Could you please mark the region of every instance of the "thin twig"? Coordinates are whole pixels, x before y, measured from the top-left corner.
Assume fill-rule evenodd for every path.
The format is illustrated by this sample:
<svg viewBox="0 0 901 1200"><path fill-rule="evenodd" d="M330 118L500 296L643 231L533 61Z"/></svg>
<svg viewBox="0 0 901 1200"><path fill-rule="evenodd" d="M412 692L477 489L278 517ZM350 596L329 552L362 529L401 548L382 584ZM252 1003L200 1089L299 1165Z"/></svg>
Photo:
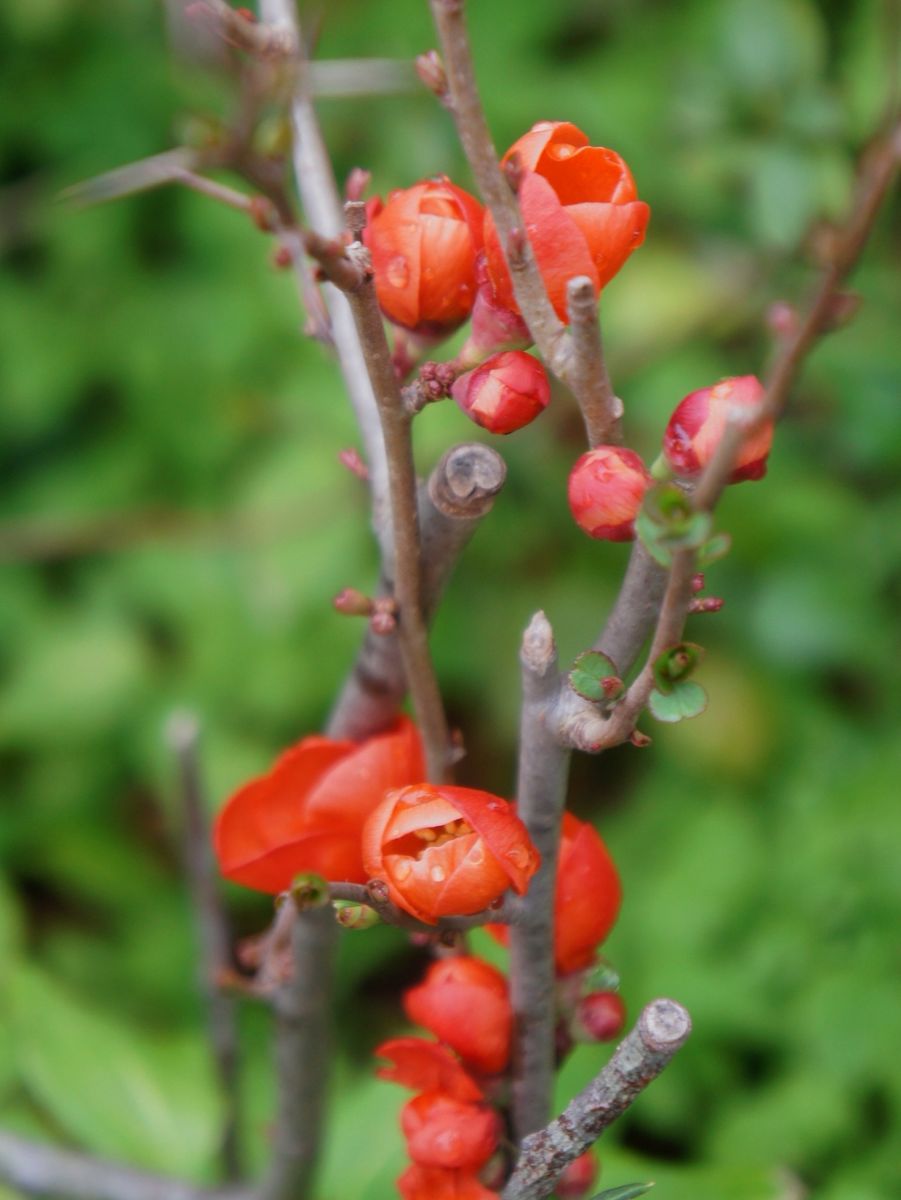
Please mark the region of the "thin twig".
<svg viewBox="0 0 901 1200"><path fill-rule="evenodd" d="M447 76L451 107L461 143L483 198L493 216L501 245L509 266L516 299L525 321L547 364L566 381L569 351L565 329L553 310L529 244L523 233L523 224L517 201L501 170L479 96L466 27L463 0L430 0L433 18L440 40L442 57ZM511 256L510 251L515 245L517 252Z"/></svg>
<svg viewBox="0 0 901 1200"><path fill-rule="evenodd" d="M603 348L597 301L591 280L585 275L570 279L567 286L567 294L571 333L571 358L570 375L576 384L574 392L583 414L590 447L623 443L621 424L623 405L614 392L607 369Z"/></svg>
<svg viewBox="0 0 901 1200"><path fill-rule="evenodd" d="M252 1193L243 1189L209 1189L192 1185L180 1180L169 1178L38 1142L0 1130L0 1179L26 1195L71 1200L251 1200Z"/></svg>
<svg viewBox="0 0 901 1200"><path fill-rule="evenodd" d="M520 904L519 918L510 933L510 992L515 1024L512 1093L513 1132L517 1142L546 1124L550 1116L555 1065L554 899L561 823L565 802L570 755L544 723L549 701L558 687L557 657L552 630L543 612L534 615L523 637L521 652L523 700L521 709L517 796L517 810L541 856L541 864Z"/></svg>
<svg viewBox="0 0 901 1200"><path fill-rule="evenodd" d="M599 1075L569 1103L563 1113L544 1128L526 1138L516 1167L502 1194L502 1200L541 1200L550 1195L558 1178L567 1165L588 1149L608 1126L621 1116L641 1092L669 1063L691 1033L691 1022L688 1012L673 1000L659 999L646 1006L637 1025L619 1046Z"/></svg>
<svg viewBox="0 0 901 1200"><path fill-rule="evenodd" d="M506 466L497 452L481 443L467 443L449 449L433 470L426 487L420 489L419 500L423 577L423 599L426 617L431 617L462 552L491 507L505 480ZM407 688L396 634L378 635L368 628L354 666L341 691L327 725L328 735L361 740L387 728L394 720ZM378 594L394 594L393 577L384 570L378 586Z"/></svg>
<svg viewBox="0 0 901 1200"><path fill-rule="evenodd" d="M387 459L391 524L394 553L394 594L399 608L398 635L407 683L424 746L428 778L436 782L447 778L449 767L449 736L441 695L431 659L424 608L416 478L412 448L412 418L404 406L370 272L363 285L348 294L378 408ZM368 268L370 254L360 242L351 247L354 262Z"/></svg>
<svg viewBox="0 0 901 1200"><path fill-rule="evenodd" d="M247 213L253 213L254 198L242 192L190 170L175 168L171 177L172 182L180 183L188 188L235 209Z"/></svg>
<svg viewBox="0 0 901 1200"><path fill-rule="evenodd" d="M188 8L199 15L206 14L217 22L223 36L234 45L262 58L273 59L291 59L296 57L298 49L296 34L290 22L278 18L260 22L248 19L224 0L196 0Z"/></svg>
<svg viewBox="0 0 901 1200"><path fill-rule="evenodd" d="M166 724L167 740L176 758L179 772L179 796L183 817L183 854L199 942L199 984L206 1008L208 1035L220 1087L224 1114L221 1141L221 1153L225 1179L231 1181L240 1179L238 1089L238 1044L234 999L223 991L219 981L230 964L230 936L224 908L220 896L198 758L199 727L196 718L191 713L174 713Z"/></svg>
<svg viewBox="0 0 901 1200"><path fill-rule="evenodd" d="M473 914L441 918L434 924L426 924L398 907L384 895L378 881L372 881L367 884L336 882L329 884L329 895L334 900L341 900L371 907L385 923L410 932L434 934L464 932L488 924L516 924L521 918L521 907L509 897L496 907Z"/></svg>
<svg viewBox="0 0 901 1200"><path fill-rule="evenodd" d="M808 356L818 341L829 329L832 306L843 284L856 265L867 243L879 212L891 186L901 161L901 121L865 155L861 166L855 198L849 218L835 236L829 260L804 314L793 333L786 338L768 376L766 392L755 420L749 423L730 422L694 493L693 505L700 510L711 511L728 483L737 456L745 440L766 422L777 419L785 409L792 388Z"/></svg>
<svg viewBox="0 0 901 1200"><path fill-rule="evenodd" d="M327 1089L331 1016L331 988L338 929L330 905L295 913L291 943L293 964L292 977L274 992L272 1000L276 1016L276 1036L277 1116L272 1160L259 1194L260 1200L304 1200L309 1195L318 1158Z"/></svg>

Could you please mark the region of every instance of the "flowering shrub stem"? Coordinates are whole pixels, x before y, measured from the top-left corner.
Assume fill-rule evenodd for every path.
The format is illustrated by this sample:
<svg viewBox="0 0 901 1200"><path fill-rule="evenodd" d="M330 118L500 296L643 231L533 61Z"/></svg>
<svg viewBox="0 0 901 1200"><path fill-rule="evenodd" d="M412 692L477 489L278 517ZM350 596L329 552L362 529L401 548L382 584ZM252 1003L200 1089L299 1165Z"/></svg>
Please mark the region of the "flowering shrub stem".
<svg viewBox="0 0 901 1200"><path fill-rule="evenodd" d="M570 279L567 287L568 309L570 319L572 360L571 375L578 382L573 391L583 413L589 446L593 448L602 444L622 444L623 439L621 425L622 405L614 392L605 361L599 321L598 306L591 280L586 276Z"/></svg>

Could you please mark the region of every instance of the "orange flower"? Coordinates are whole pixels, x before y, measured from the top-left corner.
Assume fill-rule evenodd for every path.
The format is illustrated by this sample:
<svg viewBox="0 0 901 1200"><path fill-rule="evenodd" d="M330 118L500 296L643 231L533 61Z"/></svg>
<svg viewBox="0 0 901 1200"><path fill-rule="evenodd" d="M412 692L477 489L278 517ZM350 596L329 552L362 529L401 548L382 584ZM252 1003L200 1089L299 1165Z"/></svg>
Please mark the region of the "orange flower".
<svg viewBox="0 0 901 1200"><path fill-rule="evenodd" d="M498 1145L501 1128L500 1115L486 1104L463 1102L439 1091L431 1091L415 1097L405 1104L401 1113L401 1127L407 1142L408 1153L413 1162L423 1166L450 1169L478 1170L490 1157Z"/></svg>
<svg viewBox="0 0 901 1200"><path fill-rule="evenodd" d="M417 1037L408 1036L391 1039L380 1044L374 1051L376 1057L389 1059L394 1065L377 1070L377 1077L419 1091L440 1091L462 1101L472 1102L483 1099L483 1092L461 1064L457 1057L445 1046Z"/></svg>
<svg viewBox="0 0 901 1200"><path fill-rule="evenodd" d="M507 802L481 790L419 783L389 794L370 816L363 830L363 862L370 876L386 882L391 900L420 920L434 924L441 916L474 914L497 900L510 885L522 894L539 865L539 857L524 826Z"/></svg>
<svg viewBox="0 0 901 1200"><path fill-rule="evenodd" d="M593 826L565 812L563 818L555 896L554 918L555 964L557 975L563 975L584 969L590 965L597 949L612 929L619 911L622 895L620 879L615 865L602 839ZM509 936L507 926L490 924L488 931L503 944L508 944Z"/></svg>
<svg viewBox="0 0 901 1200"><path fill-rule="evenodd" d="M589 146L586 134L567 122L541 122L512 145L503 158L505 164L516 158L522 171L518 193L524 224L550 299L560 319L567 322L566 283L576 275L591 278L597 295L644 239L650 211L647 204L638 200L634 181L624 160L611 149ZM517 312L512 284L491 214L485 218L485 247L489 274L501 304Z"/></svg>
<svg viewBox="0 0 901 1200"><path fill-rule="evenodd" d="M412 1164L397 1180L398 1191L403 1200L498 1200L498 1193L484 1187L473 1172L462 1170L451 1170Z"/></svg>
<svg viewBox="0 0 901 1200"><path fill-rule="evenodd" d="M396 324L420 334L442 336L453 331L470 315L476 295L476 255L482 246L483 208L473 197L450 182L445 176L392 192L383 207L380 201L371 202L364 240L371 251L377 297L383 313Z"/></svg>
<svg viewBox="0 0 901 1200"><path fill-rule="evenodd" d="M269 772L245 784L226 802L214 825L214 847L223 875L242 885L273 894L287 889L298 872L315 871L330 880L366 882L361 853L362 824L388 791L423 776L424 762L418 731L407 718L401 718L392 730L359 743L309 736L281 755Z"/></svg>
<svg viewBox="0 0 901 1200"><path fill-rule="evenodd" d="M412 1021L424 1027L455 1050L470 1068L481 1074L496 1074L504 1070L510 1058L513 1017L506 980L502 973L489 964L473 957L459 955L437 961L430 966L422 983L406 991L403 998L405 1012Z"/></svg>
<svg viewBox="0 0 901 1200"><path fill-rule="evenodd" d="M717 449L731 415L754 417L764 397L766 389L754 375L725 378L715 385L694 391L685 397L674 410L664 434L663 447L666 460L675 473L682 477L692 477L701 473ZM737 456L734 469L729 479L730 483L760 479L765 475L775 425L769 420L744 442Z"/></svg>
<svg viewBox="0 0 901 1200"><path fill-rule="evenodd" d="M494 355L478 367L458 377L452 385L451 392L461 410L477 424L496 434L509 434L527 425L543 411L550 399L550 385L544 368L538 359L520 350L510 350Z"/></svg>

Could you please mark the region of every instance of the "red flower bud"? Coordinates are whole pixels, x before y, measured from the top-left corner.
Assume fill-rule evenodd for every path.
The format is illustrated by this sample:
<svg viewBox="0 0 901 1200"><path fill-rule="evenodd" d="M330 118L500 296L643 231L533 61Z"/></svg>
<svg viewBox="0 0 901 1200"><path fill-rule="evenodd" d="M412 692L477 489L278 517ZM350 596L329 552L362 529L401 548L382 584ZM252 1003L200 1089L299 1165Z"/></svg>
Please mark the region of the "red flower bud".
<svg viewBox="0 0 901 1200"><path fill-rule="evenodd" d="M570 1162L558 1180L554 1190L557 1200L580 1200L591 1188L597 1174L597 1160L593 1151L589 1150Z"/></svg>
<svg viewBox="0 0 901 1200"><path fill-rule="evenodd" d="M473 1102L483 1099L483 1092L454 1055L447 1047L416 1037L401 1037L388 1040L375 1049L375 1056L392 1060L394 1066L380 1068L377 1072L378 1077L418 1091L439 1091L460 1101Z"/></svg>
<svg viewBox="0 0 901 1200"><path fill-rule="evenodd" d="M306 738L280 756L270 771L246 784L232 795L218 815L214 829L214 847L223 876L249 887L275 894L288 888L297 872L312 871L330 880L365 882L368 877L362 861L361 834L362 824L388 791L423 776L424 762L418 731L408 719L402 717L393 730L359 744L316 736Z"/></svg>
<svg viewBox="0 0 901 1200"><path fill-rule="evenodd" d="M616 1039L621 1033L625 1025L626 1015L625 1005L618 993L610 991L596 991L582 997L577 1006L574 1017L574 1033L579 1041L602 1042Z"/></svg>
<svg viewBox="0 0 901 1200"><path fill-rule="evenodd" d="M421 984L406 991L403 1000L405 1012L412 1021L424 1027L455 1050L469 1067L481 1074L498 1074L509 1062L512 1030L512 1014L506 980L502 973L486 962L467 956L455 956L432 963Z"/></svg>
<svg viewBox="0 0 901 1200"><path fill-rule="evenodd" d="M391 193L384 208L377 202L370 204L370 221L364 232L364 241L371 251L377 297L384 314L396 324L420 334L442 336L455 330L471 313L476 291L476 255L482 244L483 209L473 197L443 177Z"/></svg>
<svg viewBox="0 0 901 1200"><path fill-rule="evenodd" d="M571 472L568 485L569 505L576 524L593 538L615 541L627 541L634 539L634 521L641 507L644 495L652 480L640 457L633 451L618 446L600 446L585 453L578 459Z"/></svg>
<svg viewBox="0 0 901 1200"><path fill-rule="evenodd" d="M755 376L725 378L715 385L692 392L681 401L672 414L664 434L663 449L666 460L676 475L689 478L699 475L713 456L731 419L754 420L764 395L764 388ZM768 420L747 438L742 446L729 482L761 479L765 473L773 437L774 421Z"/></svg>
<svg viewBox="0 0 901 1200"><path fill-rule="evenodd" d="M389 794L370 816L363 830L363 860L368 875L385 881L392 901L419 919L434 924L441 916L473 914L493 903L510 885L523 894L540 860L525 827L507 802L482 790L419 783Z"/></svg>
<svg viewBox="0 0 901 1200"><path fill-rule="evenodd" d="M474 1173L463 1170L450 1170L413 1164L397 1179L397 1186L402 1200L498 1200L498 1193L485 1188Z"/></svg>
<svg viewBox="0 0 901 1200"><path fill-rule="evenodd" d="M550 387L544 367L537 359L519 349L497 354L475 369L458 377L452 385L451 392L459 407L477 424L496 434L508 434L530 423L547 406L550 396Z"/></svg>
<svg viewBox="0 0 901 1200"><path fill-rule="evenodd" d="M626 163L611 149L589 146L586 134L567 122L543 122L536 125L508 149L502 163L518 159L518 198L532 249L550 299L560 319L568 322L566 284L576 275L591 278L596 294L619 270L633 250L643 242L649 215L648 205L638 200L635 185ZM489 271L500 303L517 311L511 281L490 212L485 218L485 246Z"/></svg>
<svg viewBox="0 0 901 1200"><path fill-rule="evenodd" d="M429 1091L408 1101L401 1113L401 1124L411 1159L420 1165L450 1169L477 1170L490 1158L498 1144L501 1128L499 1114L486 1104L465 1103L439 1091Z"/></svg>
<svg viewBox="0 0 901 1200"><path fill-rule="evenodd" d="M555 968L560 976L589 967L597 949L611 930L618 914L622 896L619 875L603 841L593 826L566 812L563 819L555 897ZM487 927L496 939L507 945L508 932L505 926L492 925Z"/></svg>

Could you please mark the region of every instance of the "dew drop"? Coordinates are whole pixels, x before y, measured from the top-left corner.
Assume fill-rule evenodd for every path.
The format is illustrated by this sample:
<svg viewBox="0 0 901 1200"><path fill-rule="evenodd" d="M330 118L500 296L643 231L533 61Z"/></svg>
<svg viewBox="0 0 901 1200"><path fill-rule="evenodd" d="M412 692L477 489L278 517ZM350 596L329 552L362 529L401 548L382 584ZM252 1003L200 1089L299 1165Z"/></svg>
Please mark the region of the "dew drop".
<svg viewBox="0 0 901 1200"><path fill-rule="evenodd" d="M446 878L446 872L440 865L434 865L429 872L429 876L432 881L436 883L444 882Z"/></svg>
<svg viewBox="0 0 901 1200"><path fill-rule="evenodd" d="M525 846L514 846L505 856L515 867L524 869L529 865L531 856Z"/></svg>
<svg viewBox="0 0 901 1200"><path fill-rule="evenodd" d="M396 879L401 882L408 878L412 870L412 865L408 859L401 859L396 865L394 869L394 874Z"/></svg>
<svg viewBox="0 0 901 1200"><path fill-rule="evenodd" d="M389 285L400 289L405 287L409 279L409 265L406 258L402 255L398 255L391 259L387 266L386 275L386 279Z"/></svg>
<svg viewBox="0 0 901 1200"><path fill-rule="evenodd" d="M503 805L498 801L494 800L488 802L486 807L492 811L498 811L502 809Z"/></svg>

